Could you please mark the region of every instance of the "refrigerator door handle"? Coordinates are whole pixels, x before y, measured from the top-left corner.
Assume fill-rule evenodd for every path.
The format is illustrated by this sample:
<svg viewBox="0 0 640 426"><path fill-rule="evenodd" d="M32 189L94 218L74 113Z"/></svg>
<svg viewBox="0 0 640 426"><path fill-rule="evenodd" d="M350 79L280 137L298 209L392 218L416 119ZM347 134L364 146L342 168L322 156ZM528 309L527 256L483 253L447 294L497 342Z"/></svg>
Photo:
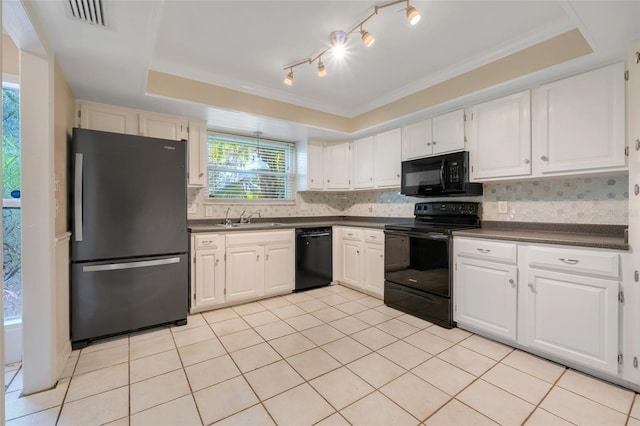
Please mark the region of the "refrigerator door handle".
<svg viewBox="0 0 640 426"><path fill-rule="evenodd" d="M83 241L83 199L82 195L83 189L83 153L76 153L75 156L74 185L74 215L75 221L74 225L75 235L75 241Z"/></svg>
<svg viewBox="0 0 640 426"><path fill-rule="evenodd" d="M142 261L122 263L103 264L101 265L84 266L82 270L84 272L91 272L106 271L138 268L156 266L180 263L180 257L174 257L172 258L161 259L146 261Z"/></svg>

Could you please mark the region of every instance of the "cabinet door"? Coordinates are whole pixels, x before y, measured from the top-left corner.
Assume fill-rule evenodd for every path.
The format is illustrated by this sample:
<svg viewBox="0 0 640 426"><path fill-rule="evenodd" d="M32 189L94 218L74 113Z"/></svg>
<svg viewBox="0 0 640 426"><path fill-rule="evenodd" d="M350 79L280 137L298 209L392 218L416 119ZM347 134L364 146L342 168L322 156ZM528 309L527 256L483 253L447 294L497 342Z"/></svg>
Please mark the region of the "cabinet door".
<svg viewBox="0 0 640 426"><path fill-rule="evenodd" d="M457 256L455 275L455 297L454 320L511 340L516 341L517 309L517 266L477 260Z"/></svg>
<svg viewBox="0 0 640 426"><path fill-rule="evenodd" d="M611 374L617 374L618 334L618 299L619 283L615 281L534 269L528 269L528 286L524 291L526 306L525 318L526 324L526 344L531 347Z"/></svg>
<svg viewBox="0 0 640 426"><path fill-rule="evenodd" d="M207 142L206 123L197 121L189 121L188 136L188 187L203 187L206 185L207 175L206 155L207 151L206 146Z"/></svg>
<svg viewBox="0 0 640 426"><path fill-rule="evenodd" d="M90 104L80 103L79 108L80 116L78 125L82 128L103 131L126 134L138 134L137 127L137 114L132 110L111 106L96 104Z"/></svg>
<svg viewBox="0 0 640 426"><path fill-rule="evenodd" d="M623 167L625 163L625 129L624 64L620 63L543 86L535 90L533 99L534 143L537 150L536 164L541 174L615 167Z"/></svg>
<svg viewBox="0 0 640 426"><path fill-rule="evenodd" d="M464 110L461 109L433 118L433 126L432 130L433 134L433 139L432 143L433 149L433 154L437 154L465 149L464 116Z"/></svg>
<svg viewBox="0 0 640 426"><path fill-rule="evenodd" d="M314 190L320 190L324 189L324 145L309 143L308 148L307 168L308 178L308 188Z"/></svg>
<svg viewBox="0 0 640 426"><path fill-rule="evenodd" d="M197 250L195 256L195 291L193 295L194 307L200 309L208 306L212 306L224 302L224 286L225 272L224 255L222 251L216 250Z"/></svg>
<svg viewBox="0 0 640 426"><path fill-rule="evenodd" d="M280 293L288 291L293 291L294 287L294 266L295 260L293 244L278 244L265 246L265 268L264 295L276 293Z"/></svg>
<svg viewBox="0 0 640 426"><path fill-rule="evenodd" d="M226 271L226 301L231 302L231 301L247 299L264 295L264 248L260 246L249 246L247 247L237 247L227 248Z"/></svg>
<svg viewBox="0 0 640 426"><path fill-rule="evenodd" d="M354 188L358 189L373 188L374 182L374 137L367 137L353 142L353 174Z"/></svg>
<svg viewBox="0 0 640 426"><path fill-rule="evenodd" d="M402 161L413 159L426 157L432 153L432 119L422 121L403 127L402 132Z"/></svg>
<svg viewBox="0 0 640 426"><path fill-rule="evenodd" d="M350 189L351 185L351 143L338 143L336 144L330 144L325 147L325 176L326 180L325 185L326 189Z"/></svg>
<svg viewBox="0 0 640 426"><path fill-rule="evenodd" d="M368 243L364 247L364 289L380 297L383 297L384 289L384 245Z"/></svg>
<svg viewBox="0 0 640 426"><path fill-rule="evenodd" d="M401 182L400 176L401 172L401 129L398 128L376 135L375 140L374 158L375 164L375 187L399 187Z"/></svg>
<svg viewBox="0 0 640 426"><path fill-rule="evenodd" d="M143 113L139 113L139 134L144 136L167 139L174 140L179 140L186 139L186 125L183 119L179 117L169 116L157 114Z"/></svg>
<svg viewBox="0 0 640 426"><path fill-rule="evenodd" d="M523 92L495 100L472 107L469 112L470 126L470 144L469 148L471 164L471 181L483 181L495 178L526 176L531 174L531 142L530 91Z"/></svg>
<svg viewBox="0 0 640 426"><path fill-rule="evenodd" d="M342 274L340 274L343 282L355 286L362 287L362 264L361 260L362 244L361 242L343 240L342 247Z"/></svg>

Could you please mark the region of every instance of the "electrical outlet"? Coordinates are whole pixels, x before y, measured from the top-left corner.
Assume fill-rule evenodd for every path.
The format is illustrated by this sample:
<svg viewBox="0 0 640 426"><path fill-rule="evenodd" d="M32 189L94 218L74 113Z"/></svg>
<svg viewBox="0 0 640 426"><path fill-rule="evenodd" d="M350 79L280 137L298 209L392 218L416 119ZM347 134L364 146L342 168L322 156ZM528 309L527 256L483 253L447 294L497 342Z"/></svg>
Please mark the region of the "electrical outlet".
<svg viewBox="0 0 640 426"><path fill-rule="evenodd" d="M506 201L498 201L498 213L503 214L509 213L508 212L508 202Z"/></svg>
<svg viewBox="0 0 640 426"><path fill-rule="evenodd" d="M213 206L209 205L205 206L205 216L208 217L212 217L213 215L213 210L214 212Z"/></svg>

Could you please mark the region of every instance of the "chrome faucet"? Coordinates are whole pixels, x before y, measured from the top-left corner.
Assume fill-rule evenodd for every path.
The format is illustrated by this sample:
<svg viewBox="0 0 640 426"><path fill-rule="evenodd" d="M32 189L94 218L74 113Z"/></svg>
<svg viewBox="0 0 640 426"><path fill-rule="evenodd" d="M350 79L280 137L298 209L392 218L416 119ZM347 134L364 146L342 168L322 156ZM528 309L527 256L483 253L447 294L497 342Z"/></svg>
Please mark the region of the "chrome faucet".
<svg viewBox="0 0 640 426"><path fill-rule="evenodd" d="M250 221L252 216L257 215L260 219L261 217L261 213L259 212L251 212L246 219L246 223L251 223Z"/></svg>
<svg viewBox="0 0 640 426"><path fill-rule="evenodd" d="M225 219L224 224L225 226L229 226L231 223L231 221L228 217L230 209L230 208L231 207L227 208L225 215Z"/></svg>
<svg viewBox="0 0 640 426"><path fill-rule="evenodd" d="M245 217L244 216L246 212L244 209L240 215L239 219L239 223L248 223L248 219Z"/></svg>

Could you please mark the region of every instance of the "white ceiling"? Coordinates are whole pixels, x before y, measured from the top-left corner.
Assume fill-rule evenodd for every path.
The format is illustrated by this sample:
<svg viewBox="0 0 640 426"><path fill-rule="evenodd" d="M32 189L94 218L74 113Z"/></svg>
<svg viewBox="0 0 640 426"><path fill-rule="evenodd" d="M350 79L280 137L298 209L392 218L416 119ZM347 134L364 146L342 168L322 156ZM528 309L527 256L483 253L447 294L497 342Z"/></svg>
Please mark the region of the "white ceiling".
<svg viewBox="0 0 640 426"><path fill-rule="evenodd" d="M348 57L340 63L328 52L323 58L329 74L323 78L317 78L315 64L296 67L293 87L283 85L283 66L317 54L328 45L330 31L349 28L372 12L375 1L324 1L302 0L275 1L215 0L104 0L108 30L72 20L65 9L68 0L40 0L28 2L28 8L51 46L75 96L82 99L207 119L210 127L249 133L260 128L266 136L294 140L309 136L335 138L346 135L244 113L145 95L146 73L151 69L348 117L352 117L574 28L579 28L595 53L539 73L538 81L548 80L625 57L628 41L640 37L640 1L439 1L417 0L410 2L422 13L422 19L414 28L407 24L401 4L380 10L364 27L377 38L373 46L365 49L356 32L348 41ZM524 80L511 85L524 84Z"/></svg>

